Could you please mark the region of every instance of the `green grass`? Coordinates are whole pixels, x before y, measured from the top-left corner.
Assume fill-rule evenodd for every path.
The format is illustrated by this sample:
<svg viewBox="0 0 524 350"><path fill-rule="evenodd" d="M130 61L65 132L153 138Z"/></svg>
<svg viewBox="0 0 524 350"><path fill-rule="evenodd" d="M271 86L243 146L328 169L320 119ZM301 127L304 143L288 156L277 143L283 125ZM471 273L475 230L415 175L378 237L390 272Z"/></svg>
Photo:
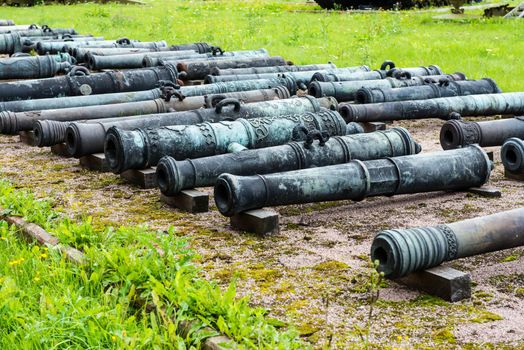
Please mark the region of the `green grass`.
<svg viewBox="0 0 524 350"><path fill-rule="evenodd" d="M308 13L292 11L316 8L299 1L292 2L268 0L246 1L204 1L152 0L145 6L112 4L108 5L83 4L66 6L38 6L31 8L2 8L2 17L14 19L18 23L46 23L52 26L75 27L78 31L113 38L125 36L142 40L165 40L172 44L200 41L206 41L230 50L265 48L275 55L281 55L297 64L316 63L332 61L340 67L363 64L378 68L384 59L394 60L398 66L439 65L447 72L462 71L470 78L490 77L496 80L504 91L515 91L524 90L524 66L519 63L524 54L524 20L486 19L472 19L459 22L433 19L434 13L409 11L360 14L332 12Z"/></svg>
<svg viewBox="0 0 524 350"><path fill-rule="evenodd" d="M204 280L193 263L195 256L184 238L177 237L172 227L166 232L149 230L145 227L107 227L96 231L89 220L78 221L67 219L53 209L47 200L36 200L28 191L16 190L7 181L0 181L0 206L5 209L4 214L24 216L25 220L42 225L63 242L71 243L84 251L88 263L80 265L72 263L65 259L58 249L43 247L20 240L16 233L17 228L0 220L0 349L99 348L198 348L201 340L210 335L225 334L238 343L241 348L292 349L308 347L297 338L297 333L292 329L279 331L263 309L250 307L247 298L237 298L234 282L224 292L215 283ZM195 322L191 332L187 338L181 338L177 331L182 320ZM204 327L212 327L212 332L195 332Z"/></svg>

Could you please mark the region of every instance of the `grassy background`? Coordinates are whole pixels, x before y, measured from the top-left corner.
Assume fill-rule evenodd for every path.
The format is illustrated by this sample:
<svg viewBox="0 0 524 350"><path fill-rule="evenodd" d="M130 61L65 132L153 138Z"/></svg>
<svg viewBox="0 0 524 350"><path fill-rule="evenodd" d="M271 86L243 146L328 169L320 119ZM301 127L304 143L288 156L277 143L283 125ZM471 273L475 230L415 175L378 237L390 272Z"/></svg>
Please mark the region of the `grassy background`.
<svg viewBox="0 0 524 350"><path fill-rule="evenodd" d="M398 66L407 66L437 64L447 72L461 71L473 79L488 77L495 79L504 91L515 91L524 90L524 66L521 61L524 56L524 20L486 19L471 19L460 21L434 20L435 13L424 11L412 11L376 13L319 12L313 13L304 11L319 9L314 5L295 0L294 2L265 0L241 1L204 1L150 0L145 6L111 4L107 5L85 4L62 6L38 6L31 8L3 8L1 17L13 19L18 23L34 23L73 27L80 32L104 36L108 38L128 37L143 40L165 40L172 44L200 41L206 41L230 50L265 48L275 55L281 55L299 64L333 62L340 66L366 64L377 69L386 58L395 61ZM470 12L480 14L480 10Z"/></svg>

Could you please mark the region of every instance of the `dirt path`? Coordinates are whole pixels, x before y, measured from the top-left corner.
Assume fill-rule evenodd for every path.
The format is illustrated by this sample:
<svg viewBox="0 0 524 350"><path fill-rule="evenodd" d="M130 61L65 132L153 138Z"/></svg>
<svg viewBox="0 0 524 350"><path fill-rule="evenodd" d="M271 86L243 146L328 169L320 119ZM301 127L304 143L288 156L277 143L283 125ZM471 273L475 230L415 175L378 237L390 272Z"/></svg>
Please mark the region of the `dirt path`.
<svg viewBox="0 0 524 350"><path fill-rule="evenodd" d="M199 262L203 267L206 275L224 285L236 278L240 294L250 296L251 303L268 309L270 317L296 324L300 332L317 347L328 346L341 349L364 347L362 339L366 339L374 347L460 347L467 344L482 349L485 343L524 347L524 249L520 248L456 261L451 266L470 272L474 282L473 299L453 304L417 292L390 281L382 290L371 323L367 325L369 309L366 292L370 273L368 257L372 237L381 229L429 225L489 214L518 207L524 203L524 183L504 179L498 151L495 147L495 166L489 185L502 189L503 197L498 199L486 198L462 192L407 195L389 198L371 198L357 203L346 201L293 206L277 208L281 214L281 232L278 236L262 237L231 231L227 221L213 206L209 213L196 215L183 213L160 203L158 190L142 190L126 184L115 175L95 173L81 169L77 160L54 156L48 150L29 147L18 142L18 137L0 136L0 175L9 179L18 186L32 189L38 196L53 198L58 206L70 215L92 215L95 223L116 225L146 223L156 229L174 225L178 234L190 237L193 246L201 255ZM441 149L437 139L442 121L414 121L397 124L408 128L423 147L424 152Z"/></svg>

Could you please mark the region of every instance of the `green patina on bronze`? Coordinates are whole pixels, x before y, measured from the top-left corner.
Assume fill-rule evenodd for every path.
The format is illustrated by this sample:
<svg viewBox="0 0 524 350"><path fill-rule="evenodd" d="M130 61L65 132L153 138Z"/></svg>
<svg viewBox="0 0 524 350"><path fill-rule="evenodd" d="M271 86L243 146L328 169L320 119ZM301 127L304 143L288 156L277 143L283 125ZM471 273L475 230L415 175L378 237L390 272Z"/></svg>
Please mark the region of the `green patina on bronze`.
<svg viewBox="0 0 524 350"><path fill-rule="evenodd" d="M506 140L512 137L520 138L524 138L524 117L517 117L505 119L476 122L470 122L459 120L448 120L442 127L440 133L440 142L443 149L452 149L462 147L471 144L478 144L483 147L498 146L502 145Z"/></svg>
<svg viewBox="0 0 524 350"><path fill-rule="evenodd" d="M88 70L83 67L74 67L67 75L43 79L28 80L21 82L12 82L0 83L0 101L7 101L83 95L100 94L117 92L138 91L151 89L157 86L160 81L169 81L176 84L177 78L177 72L175 67L170 65L159 67L120 71L113 71L100 73L90 74Z"/></svg>
<svg viewBox="0 0 524 350"><path fill-rule="evenodd" d="M414 76L410 78L406 78L398 79L389 77L384 79L355 81L323 82L313 80L309 86L309 94L317 97L326 96L330 96L334 97L340 102L355 101L357 91L362 88L385 88L383 89L424 85L433 80L437 81L443 78L450 80L464 80L465 76L459 72L454 74L446 75L418 76Z"/></svg>
<svg viewBox="0 0 524 350"><path fill-rule="evenodd" d="M66 138L66 129L70 121L80 120L84 122L95 119L105 119L141 115L155 114L215 107L217 103L227 98L234 98L243 103L249 103L289 98L290 94L285 87L279 87L272 89L258 90L201 96L160 98L143 101L114 104L102 106L96 106L50 110L34 111L23 113L2 113L13 117L10 120L10 131L24 127L34 129L35 145L42 147L65 142ZM3 116L0 111L0 122ZM0 124L0 130L5 126ZM12 125L16 122L16 128Z"/></svg>
<svg viewBox="0 0 524 350"><path fill-rule="evenodd" d="M517 115L524 114L524 92L515 92L513 93L502 93L447 97L422 100L399 101L370 104L341 104L340 108L340 112L346 121L367 122L435 118L447 120L452 119L457 119L463 116Z"/></svg>
<svg viewBox="0 0 524 350"><path fill-rule="evenodd" d="M306 169L272 174L251 176L239 176L225 173L218 177L214 192L216 205L223 215L230 216L247 210L264 207L325 201L348 200L361 200L371 196L384 196L445 190L457 190L480 186L488 180L493 166L487 155L480 147L473 145L461 149L365 161L354 160L348 163L319 168Z"/></svg>
<svg viewBox="0 0 524 350"><path fill-rule="evenodd" d="M185 189L210 186L214 185L219 175L226 173L237 175L249 175L273 173L346 163L354 159L365 160L393 157L418 153L421 149L405 128L394 128L384 131L379 131L371 133L355 133L364 131L349 125L346 132L347 136L331 136L327 141L321 140L313 142L312 136L305 142L293 142L283 145L257 149L248 149L238 152L193 159L177 160L170 156L163 157L158 163L156 172L158 184L162 192L166 195L174 195Z"/></svg>
<svg viewBox="0 0 524 350"><path fill-rule="evenodd" d="M123 130L113 127L108 130L105 142L105 156L110 168L113 172L120 173L129 169L140 169L156 165L163 156L169 155L176 159L196 158L226 153L231 145L239 145L249 149L269 147L303 139L313 131L324 137L331 135L346 135L346 124L338 112L324 109L319 112L288 115L275 115L270 117L247 119L237 119L233 121L224 121L217 123L204 123L193 125L168 126L160 128L155 128L128 130Z"/></svg>
<svg viewBox="0 0 524 350"><path fill-rule="evenodd" d="M66 131L66 144L69 154L76 157L102 152L104 148L104 142L106 133L109 128L114 126L121 129L146 128L155 128L172 125L189 125L207 122L218 122L228 120L234 120L240 118L247 119L269 117L320 111L321 106L335 111L338 105L334 99L328 98L316 99L309 96L306 97L242 104L237 99L225 99L221 101L213 108L200 109L182 112L176 112L119 118L112 118L93 121L89 123L70 123Z"/></svg>
<svg viewBox="0 0 524 350"><path fill-rule="evenodd" d="M516 247L524 245L524 208L512 210L443 225L410 229L386 230L377 234L372 244L371 251L371 260L379 260L378 271L384 272L385 276L391 278L401 277L410 273L439 265L445 261Z"/></svg>
<svg viewBox="0 0 524 350"><path fill-rule="evenodd" d="M486 78L479 80L452 81L446 80L442 80L437 83L429 83L423 86L396 88L363 88L358 90L356 96L356 102L362 104L387 102L413 100L420 100L444 97L462 96L480 94L501 93L502 91L492 79Z"/></svg>

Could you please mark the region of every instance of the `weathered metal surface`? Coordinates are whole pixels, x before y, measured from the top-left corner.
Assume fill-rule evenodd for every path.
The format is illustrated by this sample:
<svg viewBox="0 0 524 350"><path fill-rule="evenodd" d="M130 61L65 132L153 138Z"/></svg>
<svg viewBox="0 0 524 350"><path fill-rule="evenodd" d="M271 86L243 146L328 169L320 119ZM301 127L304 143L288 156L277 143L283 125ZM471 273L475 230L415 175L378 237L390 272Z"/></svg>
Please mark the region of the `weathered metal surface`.
<svg viewBox="0 0 524 350"><path fill-rule="evenodd" d="M163 50L159 50L144 48L89 48L75 47L69 52L79 63L83 63L87 61L87 54L90 53L99 56L124 55L128 54L157 52Z"/></svg>
<svg viewBox="0 0 524 350"><path fill-rule="evenodd" d="M378 80L383 79L387 77L384 71L378 70L369 71L363 72L337 72L332 70L330 71L318 71L311 77L311 81L331 82L342 81L347 81L370 80Z"/></svg>
<svg viewBox="0 0 524 350"><path fill-rule="evenodd" d="M242 80L267 79L278 77L283 75L292 77L301 85L303 90L307 90L307 85L312 80L314 75L319 71L314 70L312 71L304 71L280 73L266 73L254 74L232 75L217 76L213 75L206 75L204 82L206 84L218 82L222 82ZM373 72L358 72L350 73L354 78L354 80L366 80L381 79L385 77L378 76L374 70ZM330 71L337 71L340 69L334 69ZM341 71L346 68L340 68Z"/></svg>
<svg viewBox="0 0 524 350"><path fill-rule="evenodd" d="M440 142L443 149L452 149L462 147L471 144L478 144L483 147L498 146L502 145L506 140L512 137L524 138L524 117L518 117L516 118L476 122L469 122L458 120L451 120L446 122L442 127L440 133Z"/></svg>
<svg viewBox="0 0 524 350"><path fill-rule="evenodd" d="M10 58L0 59L0 79L32 79L53 77L58 73L62 73L69 69L72 65L67 61L71 58L69 55L65 56L59 55L54 56L48 55L46 56L14 57ZM65 61L58 61L60 60L67 60Z"/></svg>
<svg viewBox="0 0 524 350"><path fill-rule="evenodd" d="M120 40L105 42L95 41L87 43L81 42L71 42L66 45L62 50L74 55L74 49L78 47L87 48L140 48L153 49L157 50L163 48L168 48L168 44L164 41L152 42L148 42L132 41L128 39L118 39Z"/></svg>
<svg viewBox="0 0 524 350"><path fill-rule="evenodd" d="M65 132L68 125L67 121L81 120L84 122L94 119L116 118L121 116L144 115L213 107L220 101L226 98L235 98L244 103L248 103L289 98L289 93L285 87L279 87L274 89L259 90L244 92L237 92L215 95L198 96L183 98L157 99L146 101L124 103L102 106L95 106L79 108L69 108L53 110L34 111L27 113L17 113L17 127L33 125L36 146L50 146L67 141Z"/></svg>
<svg viewBox="0 0 524 350"><path fill-rule="evenodd" d="M524 92L511 93L487 94L439 98L424 100L402 101L371 104L341 104L340 111L346 121L362 122L396 120L438 118L446 120L451 119L456 119L460 116L486 116L503 114L506 115L519 115L524 114Z"/></svg>
<svg viewBox="0 0 524 350"><path fill-rule="evenodd" d="M237 175L251 175L273 173L346 163L354 159L367 160L401 156L418 153L421 149L405 128L393 128L388 130L344 136L332 136L325 142L315 142L311 139L305 142L294 142L284 145L212 156L194 159L176 160L170 156L163 157L159 162L156 169L158 185L163 194L170 196L174 195L185 189L210 186L214 185L219 175L226 173Z"/></svg>
<svg viewBox="0 0 524 350"><path fill-rule="evenodd" d="M0 26L15 26L15 22L13 20L5 19L0 19Z"/></svg>
<svg viewBox="0 0 524 350"><path fill-rule="evenodd" d="M389 78L373 80L352 81L328 82L312 81L308 89L309 94L316 97L329 96L335 97L340 102L352 101L355 100L357 91L362 88L382 88L386 89L391 88L395 88L426 85L428 81L437 81L443 78L450 80L464 80L465 76L459 73L449 75L429 76L421 77L417 76L407 79L403 79Z"/></svg>
<svg viewBox="0 0 524 350"><path fill-rule="evenodd" d="M422 270L437 266L444 262L470 256L517 247L524 245L524 207L512 210L442 225L409 229L386 230L378 233L374 238L371 249L371 260L379 260L378 270L384 273L386 277L393 278L401 277L413 272Z"/></svg>
<svg viewBox="0 0 524 350"><path fill-rule="evenodd" d="M94 40L90 37L89 37L72 41L67 41L63 40L51 40L37 41L34 45L36 52L40 55L50 54L54 54L60 52L67 52L71 54L73 53L70 49L74 47L88 47L94 45L97 47L103 48L120 47L120 46L116 41L112 40ZM25 43L22 51L27 51L27 43ZM139 42L131 41L129 45L133 45ZM128 45L124 46L127 47Z"/></svg>
<svg viewBox="0 0 524 350"><path fill-rule="evenodd" d="M239 109L226 106L222 103L213 108L203 109L181 112L176 112L152 115L118 118L113 118L90 123L70 123L66 132L66 145L70 155L78 157L103 151L106 131L113 126L123 129L144 128L154 128L172 125L188 125L209 122L217 122L242 118L246 119L294 114L301 114L309 112L319 112L321 107L336 110L337 104L335 100L328 98L317 99L303 97L284 100L276 100L264 102L251 103L243 105Z"/></svg>
<svg viewBox="0 0 524 350"><path fill-rule="evenodd" d="M221 69L216 67L211 69L211 75L221 76L230 75L256 74L271 73L299 72L300 71L318 71L330 69L337 69L336 65L332 63L326 64L297 65L272 66L268 67L259 67L237 68ZM358 67L352 67L357 71L365 71L364 67L369 71L369 67L365 66L360 66Z"/></svg>
<svg viewBox="0 0 524 350"><path fill-rule="evenodd" d="M152 55L148 55L143 59L142 64L143 67L148 67L159 66L166 62L176 64L180 61L185 61L189 60L194 61L196 60L203 61L229 60L234 59L246 59L252 57L270 57L265 49L260 49L258 50L239 51L225 52L219 55L214 55L211 53L203 54L199 54L195 52L196 56L184 58L176 56L168 57L161 57Z"/></svg>
<svg viewBox="0 0 524 350"><path fill-rule="evenodd" d="M181 72L185 72L184 76L181 73L181 78L189 80L196 80L203 79L211 73L211 68L215 67L220 68L238 68L255 67L272 66L285 65L289 63L280 56L274 56L272 57L264 57L242 58L227 59L207 60L203 61L199 60L191 61L182 61L177 64L177 69Z"/></svg>
<svg viewBox="0 0 524 350"><path fill-rule="evenodd" d="M102 37L95 37L91 36L63 34L64 35L58 35L42 37L20 37L21 49L18 51L29 53L37 50L37 44L40 42L56 42L56 41L65 43L73 41L88 41L86 40L95 41L100 41L105 39Z"/></svg>
<svg viewBox="0 0 524 350"><path fill-rule="evenodd" d="M152 58L166 58L189 59L200 57L201 58L206 58L207 56L196 52L187 50L188 51L170 51L148 52L129 54L104 56L96 55L88 52L86 55L85 60L89 68L93 70L112 69L130 69L154 66L142 64L147 56L149 61Z"/></svg>
<svg viewBox="0 0 524 350"><path fill-rule="evenodd" d="M78 96L73 96L57 98L50 98L31 100L25 100L0 102L0 112L10 111L15 112L36 111L50 109L55 109L101 105L139 101L152 100L161 97L162 91L156 88L149 90L119 93L112 93L96 95Z"/></svg>
<svg viewBox="0 0 524 350"><path fill-rule="evenodd" d="M346 131L346 124L338 112L325 109L319 112L249 119L237 119L233 121L223 121L219 123L205 123L194 125L167 126L155 129L151 128L146 129L124 130L113 127L108 130L105 142L104 152L110 168L114 173L120 173L129 169L141 169L156 165L162 157L168 155L178 160L190 158L196 158L226 153L231 145L240 146L251 149L268 147L305 139L308 133L315 132L330 135L344 135Z"/></svg>
<svg viewBox="0 0 524 350"><path fill-rule="evenodd" d="M513 137L504 142L501 148L501 156L502 162L506 170L512 173L517 174L524 174L524 142L521 138Z"/></svg>
<svg viewBox="0 0 524 350"><path fill-rule="evenodd" d="M115 71L91 74L85 68L81 69L73 68L68 75L43 79L28 80L21 82L10 82L0 83L0 101L4 101L69 96L99 94L117 92L135 91L146 90L154 88L160 80L164 80L176 83L177 76L176 67L167 64L166 66L122 71Z"/></svg>
<svg viewBox="0 0 524 350"><path fill-rule="evenodd" d="M298 89L297 82L292 77L286 76L281 76L281 77L270 79L261 79L229 82L208 84L201 85L185 86L172 90L179 92L185 96L191 96L241 91L247 91L252 90L274 88L278 86L285 86L293 96L295 95Z"/></svg>
<svg viewBox="0 0 524 350"><path fill-rule="evenodd" d="M362 200L367 197L373 196L406 194L444 190L457 190L483 185L488 179L493 165L487 155L480 147L473 145L461 149L367 161L356 160L343 164L264 175L248 176L239 176L223 173L217 180L214 191L216 205L223 215L230 216L240 212L261 207L338 200Z"/></svg>
<svg viewBox="0 0 524 350"><path fill-rule="evenodd" d="M376 77L375 79L382 79L386 77L403 78L414 76L442 75L443 73L438 66L406 68L399 69L395 68L387 70L383 63L381 69L372 71ZM345 72L319 72L312 77L312 80L325 82L352 81L357 80L351 73ZM369 79L361 79L364 80L371 80Z"/></svg>
<svg viewBox="0 0 524 350"><path fill-rule="evenodd" d="M202 54L212 52L218 48L207 43L201 42L202 43L198 43L186 44L169 46L169 51L179 51L192 50Z"/></svg>
<svg viewBox="0 0 524 350"><path fill-rule="evenodd" d="M362 104L412 100L418 100L445 97L461 96L479 94L501 93L502 91L492 79L486 78L479 80L452 81L446 80L441 80L438 84L431 83L422 86L384 89L385 88L376 88L372 89L366 88L359 89L356 94L356 102Z"/></svg>
<svg viewBox="0 0 524 350"><path fill-rule="evenodd" d="M0 27L0 34L7 34L16 33L22 36L50 36L60 34L69 34L73 35L78 34L73 28L51 28L47 26L42 26L42 28L38 28L34 25L30 25L26 27L22 25L20 28Z"/></svg>

